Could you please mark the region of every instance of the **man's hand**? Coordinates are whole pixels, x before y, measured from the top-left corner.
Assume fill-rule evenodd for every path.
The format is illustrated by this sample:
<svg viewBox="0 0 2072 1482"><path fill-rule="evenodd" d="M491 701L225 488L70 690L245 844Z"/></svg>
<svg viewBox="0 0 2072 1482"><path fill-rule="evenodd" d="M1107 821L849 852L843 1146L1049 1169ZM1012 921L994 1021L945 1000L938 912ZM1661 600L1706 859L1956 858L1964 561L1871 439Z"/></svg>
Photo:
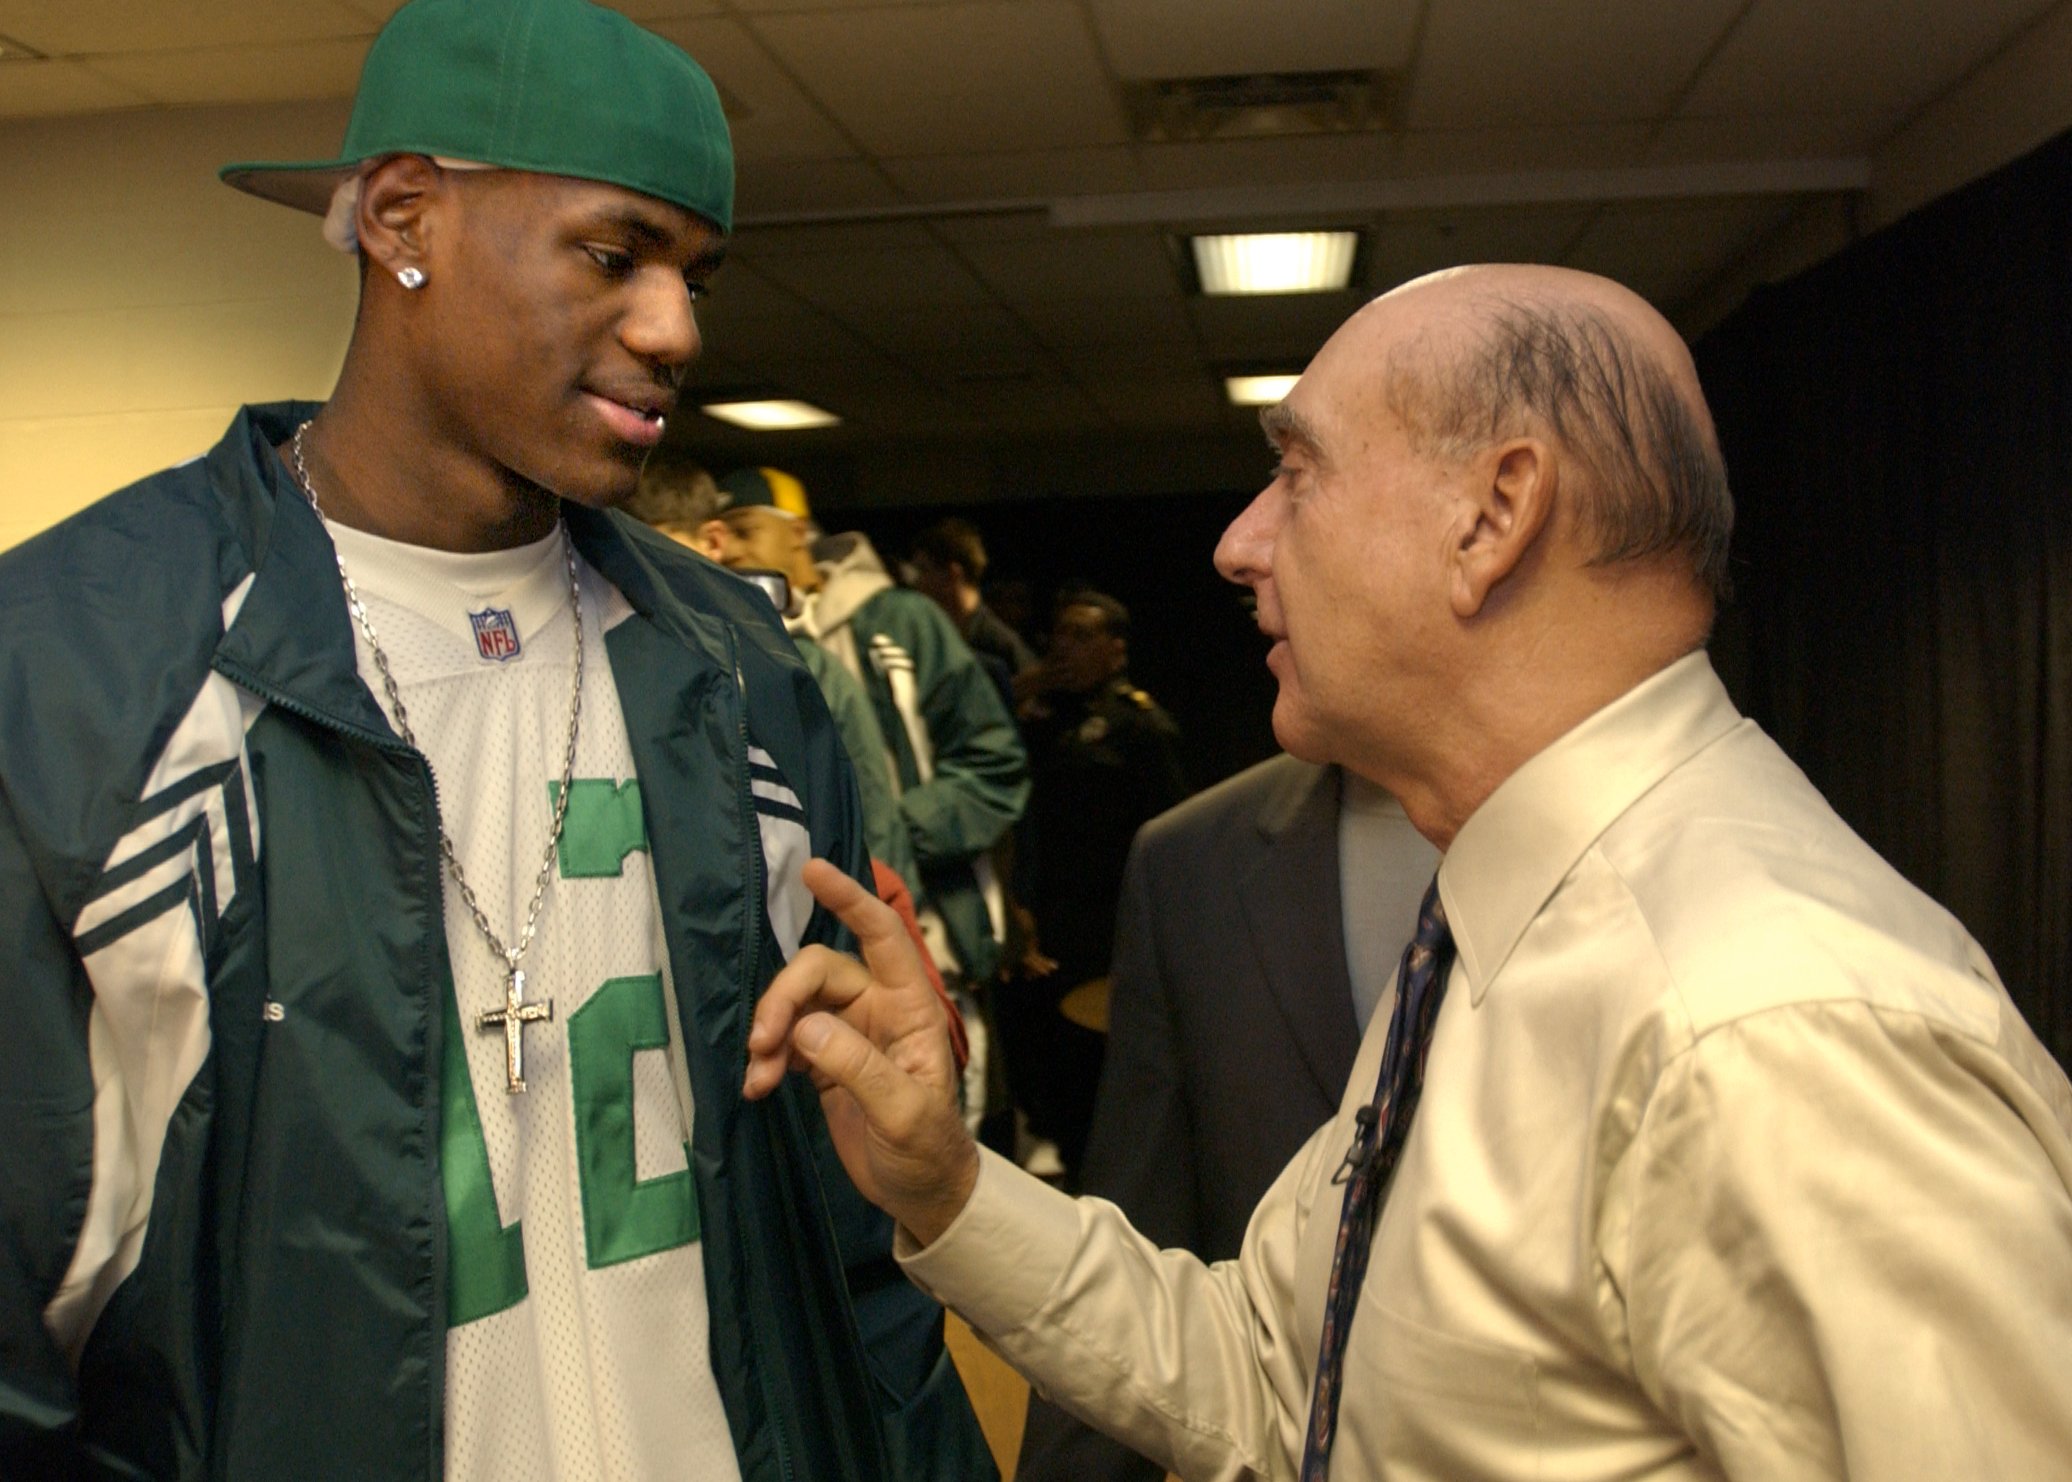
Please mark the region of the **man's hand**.
<svg viewBox="0 0 2072 1482"><path fill-rule="evenodd" d="M975 1186L979 1158L955 1104L958 1081L943 1010L897 914L832 865L817 859L806 864L802 878L817 899L856 934L865 961L808 945L778 974L757 1006L748 1039L749 1063L742 1094L756 1100L777 1088L788 1069L805 1069L814 1079L838 1154L860 1193L893 1216L922 1245L932 1242L961 1211Z"/></svg>

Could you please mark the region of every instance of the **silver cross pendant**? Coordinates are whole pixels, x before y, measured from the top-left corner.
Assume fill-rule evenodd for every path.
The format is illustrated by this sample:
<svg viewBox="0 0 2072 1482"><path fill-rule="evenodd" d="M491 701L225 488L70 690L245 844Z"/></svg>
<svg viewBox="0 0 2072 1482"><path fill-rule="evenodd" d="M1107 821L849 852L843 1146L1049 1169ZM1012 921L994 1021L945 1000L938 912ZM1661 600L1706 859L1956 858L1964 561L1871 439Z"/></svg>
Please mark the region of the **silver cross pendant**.
<svg viewBox="0 0 2072 1482"><path fill-rule="evenodd" d="M504 1034L507 1060L508 1094L523 1094L527 1088L523 1075L523 1031L526 1024L552 1020L553 1000L525 1001L525 974L514 964L508 970L504 1008L482 1012L478 1018L478 1029L501 1028Z"/></svg>

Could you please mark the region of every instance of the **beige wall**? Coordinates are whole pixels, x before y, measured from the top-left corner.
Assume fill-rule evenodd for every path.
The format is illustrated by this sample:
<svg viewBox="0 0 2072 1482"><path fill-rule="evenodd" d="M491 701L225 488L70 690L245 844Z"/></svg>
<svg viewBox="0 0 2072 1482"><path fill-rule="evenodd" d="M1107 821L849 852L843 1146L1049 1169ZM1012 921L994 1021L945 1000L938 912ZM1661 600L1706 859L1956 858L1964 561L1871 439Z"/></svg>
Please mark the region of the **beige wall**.
<svg viewBox="0 0 2072 1482"><path fill-rule="evenodd" d="M343 132L343 104L144 111L0 123L0 549L11 546L134 478L208 450L242 401L327 395L342 357L357 296L352 262L321 243L315 218L251 199L214 182L217 165L242 158L326 158Z"/></svg>

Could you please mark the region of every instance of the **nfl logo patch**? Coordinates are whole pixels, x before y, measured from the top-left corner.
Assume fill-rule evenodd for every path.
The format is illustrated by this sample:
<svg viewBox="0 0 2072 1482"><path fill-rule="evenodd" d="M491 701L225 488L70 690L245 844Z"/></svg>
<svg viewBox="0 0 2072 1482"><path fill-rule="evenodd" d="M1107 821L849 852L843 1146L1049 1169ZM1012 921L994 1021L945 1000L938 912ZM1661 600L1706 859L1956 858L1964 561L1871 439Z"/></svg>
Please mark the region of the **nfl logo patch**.
<svg viewBox="0 0 2072 1482"><path fill-rule="evenodd" d="M520 640L513 616L508 610L490 608L481 612L469 614L480 656L485 660L503 662L517 657L520 652Z"/></svg>

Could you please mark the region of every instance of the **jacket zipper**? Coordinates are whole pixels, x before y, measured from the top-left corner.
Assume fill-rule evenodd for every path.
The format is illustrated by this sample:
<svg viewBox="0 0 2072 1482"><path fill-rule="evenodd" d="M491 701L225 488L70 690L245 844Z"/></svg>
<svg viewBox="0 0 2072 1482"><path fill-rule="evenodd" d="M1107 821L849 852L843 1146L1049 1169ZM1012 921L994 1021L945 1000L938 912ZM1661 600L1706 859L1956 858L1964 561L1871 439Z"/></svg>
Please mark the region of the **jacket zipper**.
<svg viewBox="0 0 2072 1482"><path fill-rule="evenodd" d="M751 1019L761 944L760 922L765 889L763 857L750 780L746 688L733 633L728 633L728 658L736 680L735 709L737 739L736 762L736 796L743 835L743 846L749 889L744 922L742 962L738 987ZM785 1482L795 1482L796 1474L786 1440L782 1411L771 1388L766 1363L759 1354L752 1360L763 1395L779 1471ZM747 1067L746 1029L735 1069L736 1083L745 1078Z"/></svg>
<svg viewBox="0 0 2072 1482"><path fill-rule="evenodd" d="M397 738L333 717L291 697L234 664L218 659L211 665L217 672L289 713L337 734L361 741L379 751L413 761L421 782L421 795L430 795L435 831L441 808L435 771L424 756ZM438 1329L427 1356L429 1387L428 1433L432 1443L426 1471L427 1479L443 1476L445 1353L443 1324L447 1289L446 1244L438 1241L432 1253L432 1300L429 1318ZM427 1035L428 1072L435 1101L442 1044L443 1015L435 1009L428 1012ZM428 889L438 924L440 944L444 942L444 904L439 852L430 851ZM430 1138L436 1173L438 1136L435 1127ZM443 1198L437 1216L443 1229Z"/></svg>

